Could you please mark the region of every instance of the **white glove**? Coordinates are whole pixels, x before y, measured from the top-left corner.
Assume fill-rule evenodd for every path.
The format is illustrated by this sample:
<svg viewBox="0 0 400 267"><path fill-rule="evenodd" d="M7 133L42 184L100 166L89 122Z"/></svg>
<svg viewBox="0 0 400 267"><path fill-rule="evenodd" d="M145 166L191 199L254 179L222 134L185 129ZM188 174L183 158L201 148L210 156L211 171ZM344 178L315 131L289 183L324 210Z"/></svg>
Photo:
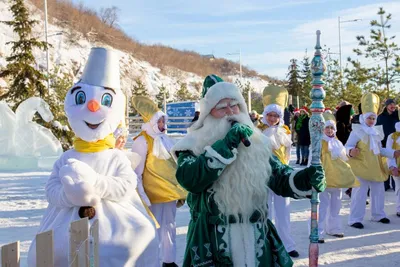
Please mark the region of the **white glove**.
<svg viewBox="0 0 400 267"><path fill-rule="evenodd" d="M93 206L97 204L100 200L100 198L97 194L94 186L98 179L98 175L90 166L85 163L75 159L68 159L67 164L60 168L59 173L60 180L63 185L64 191L69 201L73 204L79 206Z"/></svg>

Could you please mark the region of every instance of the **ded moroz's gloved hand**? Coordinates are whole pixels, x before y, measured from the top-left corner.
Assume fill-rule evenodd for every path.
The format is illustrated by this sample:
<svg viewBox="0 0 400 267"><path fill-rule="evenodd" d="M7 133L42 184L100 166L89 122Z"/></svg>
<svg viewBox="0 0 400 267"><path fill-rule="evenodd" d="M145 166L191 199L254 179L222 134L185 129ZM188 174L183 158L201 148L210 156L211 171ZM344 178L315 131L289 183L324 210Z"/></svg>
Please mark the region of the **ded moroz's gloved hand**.
<svg viewBox="0 0 400 267"><path fill-rule="evenodd" d="M294 189L299 191L295 193L302 196L308 196L311 194L310 191L313 187L317 192L322 192L326 189L326 184L325 175L323 167L319 165L317 166L311 165L309 167L299 171L294 175L293 182Z"/></svg>
<svg viewBox="0 0 400 267"><path fill-rule="evenodd" d="M248 125L240 123L235 123L232 127L228 132L224 139L227 145L230 149L238 147L240 143L243 138L248 138L253 134L253 130Z"/></svg>
<svg viewBox="0 0 400 267"><path fill-rule="evenodd" d="M326 187L326 183L324 170L322 166L321 165L317 165L317 166L312 165L305 169L308 175L311 186L318 192L322 192L324 191Z"/></svg>

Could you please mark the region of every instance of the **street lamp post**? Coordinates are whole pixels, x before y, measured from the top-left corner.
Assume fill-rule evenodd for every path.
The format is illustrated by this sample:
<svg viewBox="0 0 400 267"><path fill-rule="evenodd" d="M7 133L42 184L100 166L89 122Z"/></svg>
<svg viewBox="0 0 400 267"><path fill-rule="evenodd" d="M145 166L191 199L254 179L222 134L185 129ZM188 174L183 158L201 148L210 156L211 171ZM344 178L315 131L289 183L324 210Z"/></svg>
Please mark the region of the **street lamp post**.
<svg viewBox="0 0 400 267"><path fill-rule="evenodd" d="M46 44L49 44L48 43L48 18L47 13L48 15L47 8L47 0L44 0L45 25L45 38ZM47 86L48 92L50 89L50 82L49 78L50 74L49 67L49 49L48 45L46 46L46 50L47 72Z"/></svg>
<svg viewBox="0 0 400 267"><path fill-rule="evenodd" d="M241 85L243 86L242 81L242 66L241 53L241 49L239 49L239 52L233 53L229 53L226 55L239 55L239 65L240 81ZM249 87L248 96L248 109L250 113L251 110L251 91Z"/></svg>
<svg viewBox="0 0 400 267"><path fill-rule="evenodd" d="M342 75L343 77L342 70L342 59L341 42L341 23L345 23L352 22L360 21L363 19L355 19L342 21L339 15L338 19L338 23L339 41L339 63L341 79L341 83L342 91L344 87L343 84L343 80Z"/></svg>

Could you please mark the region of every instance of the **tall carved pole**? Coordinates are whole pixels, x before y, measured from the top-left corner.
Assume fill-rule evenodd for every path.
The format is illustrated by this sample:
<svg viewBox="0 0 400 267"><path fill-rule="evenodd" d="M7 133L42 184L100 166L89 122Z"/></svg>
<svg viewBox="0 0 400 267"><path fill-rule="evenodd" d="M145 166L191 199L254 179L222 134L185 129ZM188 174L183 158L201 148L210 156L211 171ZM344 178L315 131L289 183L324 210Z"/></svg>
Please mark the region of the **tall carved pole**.
<svg viewBox="0 0 400 267"><path fill-rule="evenodd" d="M324 82L321 80L322 76L326 69L323 59L321 55L320 36L321 32L319 30L316 32L317 38L314 57L311 63L311 69L313 77L312 86L313 84L310 94L312 101L310 108L312 115L310 119L309 124L311 139L311 146L312 154L311 165L321 165L320 157L321 153L321 142L324 126L324 120L322 114L324 111L323 99L325 98L325 92L323 88ZM314 267L318 266L318 259L319 251L318 242L319 238L318 233L318 206L319 200L317 191L313 188L312 192L311 205L311 228L309 252L309 266Z"/></svg>

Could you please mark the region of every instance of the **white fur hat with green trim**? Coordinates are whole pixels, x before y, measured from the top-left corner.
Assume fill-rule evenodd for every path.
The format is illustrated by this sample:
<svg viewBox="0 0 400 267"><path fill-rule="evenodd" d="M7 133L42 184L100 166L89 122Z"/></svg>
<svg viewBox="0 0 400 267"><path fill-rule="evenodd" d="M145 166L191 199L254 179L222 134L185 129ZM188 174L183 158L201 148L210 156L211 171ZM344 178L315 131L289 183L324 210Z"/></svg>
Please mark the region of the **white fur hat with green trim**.
<svg viewBox="0 0 400 267"><path fill-rule="evenodd" d="M233 99L239 102L238 104L241 112L247 113L247 106L245 101L238 87L232 83L226 82L218 82L209 88L206 93L200 101L200 116L197 122L190 127L190 131L198 129L202 127L205 119L210 113L213 108L217 105L220 100L227 98Z"/></svg>

